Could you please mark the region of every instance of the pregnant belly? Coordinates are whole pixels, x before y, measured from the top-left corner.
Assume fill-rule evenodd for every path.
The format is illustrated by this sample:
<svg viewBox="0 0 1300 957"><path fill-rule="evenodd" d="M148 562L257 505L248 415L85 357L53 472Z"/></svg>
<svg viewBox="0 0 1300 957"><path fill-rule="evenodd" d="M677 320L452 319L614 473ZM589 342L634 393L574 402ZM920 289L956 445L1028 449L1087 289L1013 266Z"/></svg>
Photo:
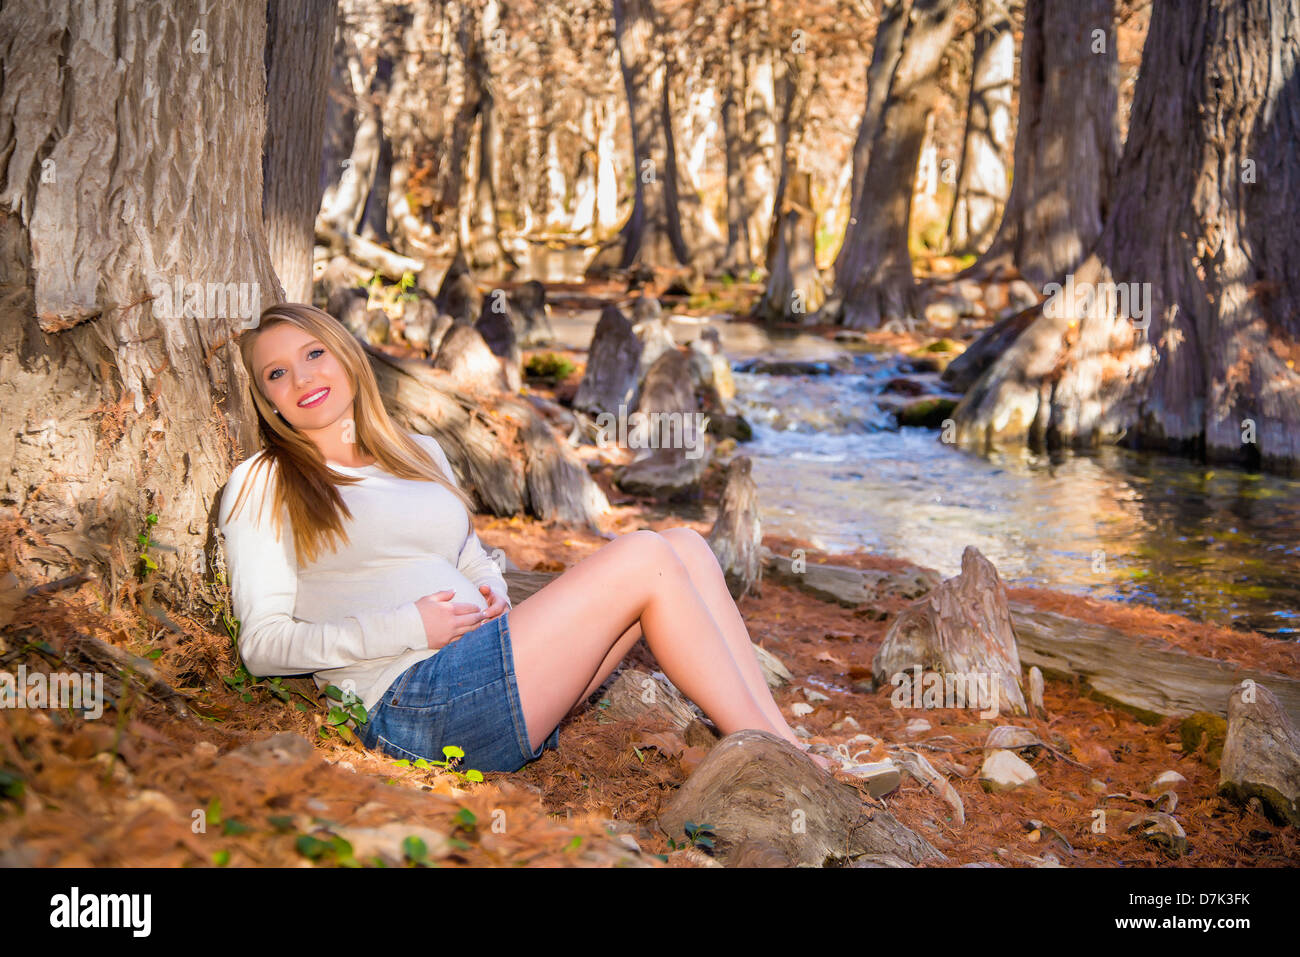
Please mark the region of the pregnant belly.
<svg viewBox="0 0 1300 957"><path fill-rule="evenodd" d="M303 620L322 620L375 611L385 611L435 593L451 590L455 593L449 601L468 603L482 609L488 604L475 585L459 569L444 560L405 563L381 569L372 567L357 570L349 574L332 573L317 577L306 574L300 575L295 616Z"/></svg>

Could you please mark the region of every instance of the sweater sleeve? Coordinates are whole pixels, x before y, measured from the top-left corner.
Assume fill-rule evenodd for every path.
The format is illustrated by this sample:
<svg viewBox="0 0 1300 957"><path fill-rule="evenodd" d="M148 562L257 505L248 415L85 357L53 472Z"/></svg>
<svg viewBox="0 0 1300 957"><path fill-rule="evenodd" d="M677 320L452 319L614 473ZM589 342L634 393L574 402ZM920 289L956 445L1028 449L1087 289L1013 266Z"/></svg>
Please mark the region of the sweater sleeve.
<svg viewBox="0 0 1300 957"><path fill-rule="evenodd" d="M476 586L487 584L505 601L508 610L513 607L508 594L508 587L501 569L491 555L487 553L473 528L472 516L470 516L469 531L457 559L457 567ZM411 433L419 440L423 441L445 474L456 487L461 488L447 457L436 440L431 436L415 433Z"/></svg>
<svg viewBox="0 0 1300 957"><path fill-rule="evenodd" d="M308 622L294 618L297 578L292 532L286 515L278 540L269 514L270 500L262 510L270 468L262 467L255 487L251 489L234 521L228 516L243 481L249 480L249 469L233 476L222 498L219 526L224 536L234 614L240 621L238 649L249 673L258 676L301 674L336 668L428 647L421 615L413 600L386 611L362 613L332 621Z"/></svg>

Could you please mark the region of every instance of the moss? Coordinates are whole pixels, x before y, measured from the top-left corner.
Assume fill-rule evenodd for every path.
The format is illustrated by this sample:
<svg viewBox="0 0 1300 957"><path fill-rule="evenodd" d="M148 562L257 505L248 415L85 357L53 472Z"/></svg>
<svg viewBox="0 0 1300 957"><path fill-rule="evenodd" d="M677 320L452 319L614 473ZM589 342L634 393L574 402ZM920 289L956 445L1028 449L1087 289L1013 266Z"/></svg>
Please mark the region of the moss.
<svg viewBox="0 0 1300 957"><path fill-rule="evenodd" d="M941 338L929 344L914 351L911 355L921 355L939 353L959 353L964 350L962 346L950 339L946 338Z"/></svg>
<svg viewBox="0 0 1300 957"><path fill-rule="evenodd" d="M898 413L899 425L938 429L943 427L943 422L950 417L957 404L955 400L937 397L919 399L903 407Z"/></svg>
<svg viewBox="0 0 1300 957"><path fill-rule="evenodd" d="M1204 738L1206 758L1211 767L1219 767L1227 731L1227 722L1222 716L1203 711L1194 713L1183 720L1179 729L1183 752L1190 755L1196 751Z"/></svg>

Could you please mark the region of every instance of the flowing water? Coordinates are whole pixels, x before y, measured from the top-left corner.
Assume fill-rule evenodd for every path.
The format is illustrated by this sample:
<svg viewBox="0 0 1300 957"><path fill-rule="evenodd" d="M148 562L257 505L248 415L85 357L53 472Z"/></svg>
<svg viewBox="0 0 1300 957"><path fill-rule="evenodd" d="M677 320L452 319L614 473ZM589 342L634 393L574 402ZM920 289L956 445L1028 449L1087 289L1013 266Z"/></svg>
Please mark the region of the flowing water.
<svg viewBox="0 0 1300 957"><path fill-rule="evenodd" d="M753 459L764 531L802 537L831 552L860 549L911 559L948 575L958 573L963 547L975 544L1009 583L1040 585L1093 596L1137 602L1199 620L1254 629L1287 641L1300 639L1300 481L1228 468L1206 467L1186 459L1114 449L1049 457L1004 456L987 459L940 442L938 431L896 427L875 399L885 381L899 374L898 357L858 353L850 372L832 375L781 375L735 372L738 405L754 427L755 439L740 448ZM772 340L764 343L763 356L808 355L809 336L802 342Z"/></svg>

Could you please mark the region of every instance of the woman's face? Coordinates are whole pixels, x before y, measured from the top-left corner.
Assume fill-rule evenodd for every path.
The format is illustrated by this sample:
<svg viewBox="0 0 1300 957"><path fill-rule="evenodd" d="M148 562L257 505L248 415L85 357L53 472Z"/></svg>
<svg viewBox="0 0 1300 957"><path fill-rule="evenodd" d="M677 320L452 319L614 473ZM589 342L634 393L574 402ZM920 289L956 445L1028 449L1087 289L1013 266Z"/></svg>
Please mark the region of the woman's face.
<svg viewBox="0 0 1300 957"><path fill-rule="evenodd" d="M329 428L340 420L351 417L354 395L343 366L318 338L290 323L281 322L260 333L253 346L252 361L257 387L287 423L302 432L315 432Z"/></svg>

